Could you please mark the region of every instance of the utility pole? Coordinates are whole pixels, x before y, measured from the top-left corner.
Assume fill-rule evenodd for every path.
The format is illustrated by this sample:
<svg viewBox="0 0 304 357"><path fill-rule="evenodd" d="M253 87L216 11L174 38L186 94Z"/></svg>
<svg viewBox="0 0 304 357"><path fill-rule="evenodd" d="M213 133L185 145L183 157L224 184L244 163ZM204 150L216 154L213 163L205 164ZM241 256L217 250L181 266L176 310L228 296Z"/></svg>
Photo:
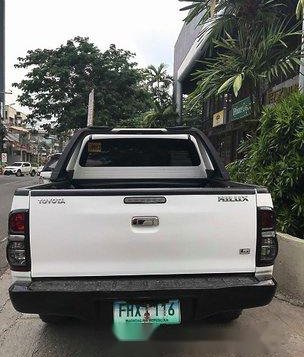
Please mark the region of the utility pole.
<svg viewBox="0 0 304 357"><path fill-rule="evenodd" d="M5 0L0 0L0 155L3 151L3 143L5 135L4 119L5 113ZM1 155L0 158L1 161Z"/></svg>
<svg viewBox="0 0 304 357"><path fill-rule="evenodd" d="M90 92L89 96L88 113L87 122L87 126L93 126L94 124L94 109L95 93L94 89Z"/></svg>

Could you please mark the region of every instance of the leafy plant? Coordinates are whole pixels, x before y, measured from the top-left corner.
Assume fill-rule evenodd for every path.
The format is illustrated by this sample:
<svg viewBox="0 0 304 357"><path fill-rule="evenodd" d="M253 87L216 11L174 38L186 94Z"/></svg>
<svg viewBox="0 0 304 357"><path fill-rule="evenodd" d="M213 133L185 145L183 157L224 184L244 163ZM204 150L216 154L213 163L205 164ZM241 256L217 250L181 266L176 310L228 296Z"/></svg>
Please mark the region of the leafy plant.
<svg viewBox="0 0 304 357"><path fill-rule="evenodd" d="M146 77L146 81L149 92L152 94L153 100L153 105L156 111L161 111L165 110L168 106L172 105L172 97L170 93L170 90L173 84L173 79L167 72L166 66L163 62L157 67L150 65L144 72Z"/></svg>
<svg viewBox="0 0 304 357"><path fill-rule="evenodd" d="M144 71L146 87L151 96L151 109L139 116L136 120L141 119L138 123L140 127L153 128L174 126L177 124L178 116L174 108L172 94L173 78L167 73L167 67L163 62L157 67L151 65L146 69Z"/></svg>
<svg viewBox="0 0 304 357"><path fill-rule="evenodd" d="M255 0L221 0L217 1L207 0L196 0L185 9L190 9L185 22L191 21L197 16L202 27L201 37L205 50L209 49L210 57L201 62L201 69L196 72L193 80L197 81L197 86L191 97L193 106L197 102L202 101L222 93L233 92L236 98L244 87L249 92L251 99L253 116L258 117L261 111L263 95L268 88L275 83L294 74L301 63L301 22L295 20L295 1ZM215 9L214 16L210 16L211 9Z"/></svg>
<svg viewBox="0 0 304 357"><path fill-rule="evenodd" d="M183 125L190 127L194 127L200 129L202 129L202 121L203 111L204 107L202 102L199 101L194 104L196 105L192 105L190 100L188 96L183 102Z"/></svg>
<svg viewBox="0 0 304 357"><path fill-rule="evenodd" d="M228 168L233 179L237 181L259 184L268 187L272 195L277 213L278 227L282 231L298 237L304 238L304 95L299 93L295 93L285 99L280 103L272 107L265 108L262 117L257 137L248 140L242 144L239 150L244 158L229 165Z"/></svg>
<svg viewBox="0 0 304 357"><path fill-rule="evenodd" d="M158 111L152 110L146 113L142 116L141 127L146 128L162 128L176 126L178 120L178 116L176 112L172 106L170 106L161 111Z"/></svg>
<svg viewBox="0 0 304 357"><path fill-rule="evenodd" d="M298 0L298 4L296 10L296 12L297 18L301 18L303 16L304 4L304 0Z"/></svg>
<svg viewBox="0 0 304 357"><path fill-rule="evenodd" d="M292 75L301 63L300 58L301 50L299 46L292 50L288 44L291 40L301 36L301 32L296 31L294 28L289 29L287 25L277 22L275 22L266 28L261 28L253 33L249 40L245 35L242 28L238 29L237 34L233 39L228 33L225 39L216 41L216 47L219 51L218 55L203 62L204 67L196 72L195 77L198 82L197 87L191 96L193 102L204 100L210 97L226 92L233 91L236 98L243 87L248 88L252 98L252 103L255 103L254 112L255 117L259 115L262 107L262 99L263 91L272 85L274 82Z"/></svg>
<svg viewBox="0 0 304 357"><path fill-rule="evenodd" d="M296 7L296 0L210 0L180 0L178 1L190 3L180 10L188 12L184 22L188 23L192 21L196 18L198 19L198 26L202 27L199 36L204 43L203 50L212 49L214 39L217 40L224 36L225 33L233 34L235 29L245 25L248 34L253 33L255 29L266 26L273 23L276 19L286 20L286 14L291 13Z"/></svg>

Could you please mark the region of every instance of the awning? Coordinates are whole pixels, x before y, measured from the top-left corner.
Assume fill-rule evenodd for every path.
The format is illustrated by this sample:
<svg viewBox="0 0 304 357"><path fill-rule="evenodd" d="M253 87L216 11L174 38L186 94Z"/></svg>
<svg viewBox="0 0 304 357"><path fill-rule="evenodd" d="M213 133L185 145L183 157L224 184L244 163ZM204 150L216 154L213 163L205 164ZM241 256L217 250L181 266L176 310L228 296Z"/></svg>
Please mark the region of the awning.
<svg viewBox="0 0 304 357"><path fill-rule="evenodd" d="M7 133L5 137L5 140L11 142L19 143L19 134L15 134L8 132Z"/></svg>
<svg viewBox="0 0 304 357"><path fill-rule="evenodd" d="M19 131L25 133L29 133L29 130L26 129L22 127L16 126L11 126L10 129L13 130Z"/></svg>

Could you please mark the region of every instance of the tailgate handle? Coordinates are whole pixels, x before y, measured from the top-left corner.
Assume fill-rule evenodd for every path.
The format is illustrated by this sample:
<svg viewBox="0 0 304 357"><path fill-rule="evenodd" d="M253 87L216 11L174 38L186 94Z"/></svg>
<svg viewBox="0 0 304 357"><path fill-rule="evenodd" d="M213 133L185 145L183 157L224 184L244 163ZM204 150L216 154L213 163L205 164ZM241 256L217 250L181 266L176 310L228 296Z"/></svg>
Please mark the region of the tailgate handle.
<svg viewBox="0 0 304 357"><path fill-rule="evenodd" d="M155 227L159 226L159 218L157 217L133 217L132 220L132 226L141 227Z"/></svg>

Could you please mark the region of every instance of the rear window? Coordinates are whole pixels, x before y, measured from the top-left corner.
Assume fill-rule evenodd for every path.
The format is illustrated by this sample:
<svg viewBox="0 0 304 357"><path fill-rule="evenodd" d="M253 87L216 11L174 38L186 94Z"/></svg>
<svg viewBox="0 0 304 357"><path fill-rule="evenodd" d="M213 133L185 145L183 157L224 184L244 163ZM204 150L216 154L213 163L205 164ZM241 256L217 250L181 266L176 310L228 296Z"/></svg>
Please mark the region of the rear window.
<svg viewBox="0 0 304 357"><path fill-rule="evenodd" d="M125 139L114 139L92 140L87 143L82 153L80 160L80 165L84 167L161 167L169 166L173 167L186 166L200 166L200 159L196 148L192 141L181 139L129 139Z"/></svg>

